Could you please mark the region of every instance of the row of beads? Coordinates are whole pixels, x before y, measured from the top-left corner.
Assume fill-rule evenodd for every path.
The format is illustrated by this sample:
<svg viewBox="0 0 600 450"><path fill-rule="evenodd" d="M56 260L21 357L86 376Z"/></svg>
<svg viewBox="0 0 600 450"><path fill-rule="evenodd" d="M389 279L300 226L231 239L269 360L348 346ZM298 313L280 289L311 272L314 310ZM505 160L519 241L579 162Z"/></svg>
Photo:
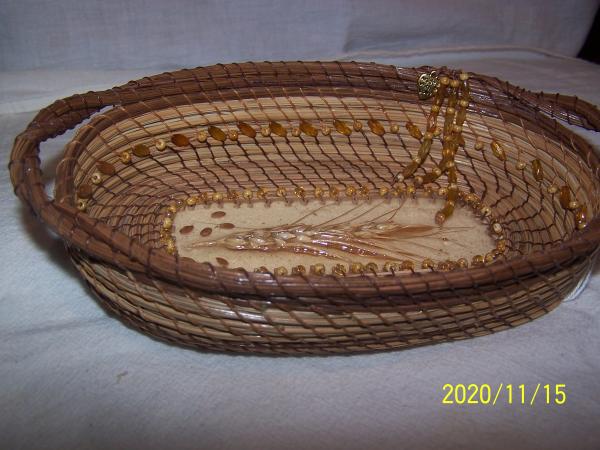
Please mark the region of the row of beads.
<svg viewBox="0 0 600 450"><path fill-rule="evenodd" d="M253 139L259 134L266 137L273 135L281 137L288 137L288 128L278 122L272 121L267 125L260 127L258 132L250 125L244 122L237 122L238 130L225 130L213 125L209 126L204 130L196 132L195 139L201 143L206 142L210 136L216 141L222 143L228 140L238 141L240 134ZM318 129L306 120L301 120L298 127L290 127L289 131L292 136L297 137L303 134L312 137L317 137L319 133L325 136L329 136L333 129L345 136L350 136L353 131L364 131L363 123L359 120L354 120L351 126L341 120L335 119L332 127L323 123ZM132 160L132 156L143 158L150 155L150 148L144 144L138 144L130 149L122 152L119 157L124 164L129 164ZM387 132L394 134L400 133L400 126L396 124L390 124L388 132L382 123L375 119L371 119L366 122L369 129L378 136L382 136ZM186 147L191 145L191 138L178 132L170 136L170 144L175 147ZM169 148L169 143L161 137L154 142L155 149L161 152Z"/></svg>
<svg viewBox="0 0 600 450"><path fill-rule="evenodd" d="M442 187L435 189L431 186L420 187L410 184L399 183L391 187L383 186L372 191L364 186L330 187L332 188L317 187L311 190L296 186L293 190L283 187L279 187L271 190L261 187L255 190L247 189L242 191L230 190L226 192L204 192L188 197L184 200L176 200L177 204L192 206L199 204L208 205L212 203L220 204L226 201L236 201L245 200L250 201L254 198L264 200L274 197L284 199L292 195L296 198L305 200L309 197L324 201L328 199L333 200L340 200L343 195L350 199L355 198L359 195L365 199L369 199L373 197L370 193L374 192L376 197L385 198L400 197L404 195L415 195L420 188L427 196L437 195L441 197L447 197L448 187ZM476 194L460 191L458 199L463 200L476 209L485 217L491 217L491 207L482 204L480 199Z"/></svg>
<svg viewBox="0 0 600 450"><path fill-rule="evenodd" d="M336 275L376 273L381 272L377 263L371 262L364 264L359 262L355 262L347 265L339 263L331 267L331 274ZM421 269L428 269L434 271L450 271L460 269L465 269L469 267L469 261L465 258L459 258L457 261L451 260L440 261L436 263L431 258L425 258L420 265ZM326 275L326 267L322 264L315 264L310 266L308 271L304 265L297 265L291 268L291 273L285 266L274 267L273 274L278 276L301 274ZM415 262L409 260L405 260L398 262L387 261L381 268L381 271L389 273L406 272L414 272L416 268ZM491 263L498 257L501 252L495 250L483 256L481 255L476 255L472 258L471 267L477 267L482 266L486 263ZM270 273L269 269L264 266L254 269L254 272L261 273Z"/></svg>

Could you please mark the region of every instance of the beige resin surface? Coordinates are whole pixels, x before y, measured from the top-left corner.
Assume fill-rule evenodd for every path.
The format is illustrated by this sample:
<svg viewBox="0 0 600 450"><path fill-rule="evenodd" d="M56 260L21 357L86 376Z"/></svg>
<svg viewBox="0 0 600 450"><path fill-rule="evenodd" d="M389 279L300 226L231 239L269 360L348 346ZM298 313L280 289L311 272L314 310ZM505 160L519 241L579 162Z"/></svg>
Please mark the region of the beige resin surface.
<svg viewBox="0 0 600 450"><path fill-rule="evenodd" d="M326 201L295 201L288 203L283 200L275 200L268 204L264 202L226 203L221 205L197 206L179 211L175 218L173 235L176 240L179 255L232 268L242 267L250 271L262 266L271 271L282 266L291 271L292 266L303 265L308 269L310 265L320 263L325 265L327 272L336 264L366 263L375 262L382 271L385 262L414 261L416 270L420 268L423 258L430 258L436 262L464 258L470 261L474 255L484 254L494 247L494 242L485 224L466 207L459 207L441 228L434 223L434 215L443 205L443 201L433 198L393 198L389 199Z"/></svg>

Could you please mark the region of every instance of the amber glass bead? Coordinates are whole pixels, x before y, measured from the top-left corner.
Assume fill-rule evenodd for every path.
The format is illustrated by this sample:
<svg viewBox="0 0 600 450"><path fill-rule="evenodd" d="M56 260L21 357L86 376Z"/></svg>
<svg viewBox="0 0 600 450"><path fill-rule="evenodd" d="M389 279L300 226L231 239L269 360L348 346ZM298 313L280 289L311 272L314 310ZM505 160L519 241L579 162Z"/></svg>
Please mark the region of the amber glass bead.
<svg viewBox="0 0 600 450"><path fill-rule="evenodd" d="M378 270L378 266L376 263L372 262L365 264L364 269L365 271L372 272L377 272Z"/></svg>
<svg viewBox="0 0 600 450"><path fill-rule="evenodd" d="M540 182L543 180L544 176L543 168L540 160L539 159L535 159L531 161L532 173L536 181Z"/></svg>
<svg viewBox="0 0 600 450"><path fill-rule="evenodd" d="M578 229L582 229L586 227L588 218L587 208L584 204L578 208L578 209L575 214L575 219L576 225Z"/></svg>
<svg viewBox="0 0 600 450"><path fill-rule="evenodd" d="M319 275L323 275L325 272L325 267L324 265L319 263L320 264L315 264L310 266L310 273L312 274Z"/></svg>
<svg viewBox="0 0 600 450"><path fill-rule="evenodd" d="M347 269L345 265L341 264L336 264L336 265L332 267L332 273L336 275L345 275L347 271Z"/></svg>
<svg viewBox="0 0 600 450"><path fill-rule="evenodd" d="M400 267L403 270L414 270L414 262L409 260L405 260L401 262Z"/></svg>
<svg viewBox="0 0 600 450"><path fill-rule="evenodd" d="M276 267L274 270L274 274L277 276L284 276L288 274L288 271L286 267L280 266L281 267Z"/></svg>
<svg viewBox="0 0 600 450"><path fill-rule="evenodd" d="M77 191L78 198L79 197L84 199L88 199L92 197L93 193L93 186L89 184L83 184L81 185L80 185Z"/></svg>
<svg viewBox="0 0 600 450"><path fill-rule="evenodd" d="M300 131L305 134L312 137L317 137L318 135L318 129L313 126L313 125L306 121L302 121L299 126Z"/></svg>
<svg viewBox="0 0 600 450"><path fill-rule="evenodd" d="M344 122L338 119L334 120L334 126L337 131L341 134L342 134L346 136L350 136L352 133L352 129Z"/></svg>
<svg viewBox="0 0 600 450"><path fill-rule="evenodd" d="M423 260L421 266L422 269L433 269L435 266L435 264L433 260L429 258L427 258Z"/></svg>
<svg viewBox="0 0 600 450"><path fill-rule="evenodd" d="M414 138L419 140L422 139L423 135L420 129L414 123L410 122L406 122L406 128L410 135Z"/></svg>
<svg viewBox="0 0 600 450"><path fill-rule="evenodd" d="M267 195L268 192L267 191L264 187L260 187L259 189L258 187L256 194L258 198L264 199Z"/></svg>
<svg viewBox="0 0 600 450"><path fill-rule="evenodd" d="M140 157L146 157L150 155L150 150L146 145L142 144L138 144L133 147L132 151L135 156Z"/></svg>
<svg viewBox="0 0 600 450"><path fill-rule="evenodd" d="M472 265L475 266L479 266L483 264L484 262L484 257L481 255L474 255L472 259Z"/></svg>
<svg viewBox="0 0 600 450"><path fill-rule="evenodd" d="M371 131L375 134L379 136L383 136L385 134L385 130L383 126L379 121L374 119L370 119L367 123Z"/></svg>
<svg viewBox="0 0 600 450"><path fill-rule="evenodd" d="M355 262L350 264L350 272L353 273L361 273L364 271L364 267L362 263L358 262Z"/></svg>
<svg viewBox="0 0 600 450"><path fill-rule="evenodd" d="M165 247L168 254L173 255L176 251L176 249L175 244L173 240L168 240L166 243L166 247Z"/></svg>
<svg viewBox="0 0 600 450"><path fill-rule="evenodd" d="M466 115L467 113L465 108L460 108L456 116L456 123L458 126L462 126L466 118Z"/></svg>
<svg viewBox="0 0 600 450"><path fill-rule="evenodd" d="M507 248L507 244L505 239L499 239L496 243L496 249L501 252L505 252Z"/></svg>
<svg viewBox="0 0 600 450"><path fill-rule="evenodd" d="M238 122L237 126L240 133L250 138L255 138L256 134L256 130L251 126L248 124L244 122Z"/></svg>
<svg viewBox="0 0 600 450"><path fill-rule="evenodd" d="M107 162L101 161L100 160L97 164L97 168L99 172L105 175L110 176L114 175L116 172L115 166Z"/></svg>
<svg viewBox="0 0 600 450"><path fill-rule="evenodd" d="M218 141L223 142L227 139L227 134L221 129L215 126L209 126L207 131L212 138Z"/></svg>
<svg viewBox="0 0 600 450"><path fill-rule="evenodd" d="M180 147L187 146L190 144L189 140L185 135L181 134L173 134L171 137L171 142L175 145Z"/></svg>
<svg viewBox="0 0 600 450"><path fill-rule="evenodd" d="M292 268L292 274L298 275L298 274L302 275L306 273L306 267L302 265L298 265Z"/></svg>
<svg viewBox="0 0 600 450"><path fill-rule="evenodd" d="M571 201L571 193L569 187L565 185L560 188L559 193L559 201L561 205L564 209L569 209L569 205Z"/></svg>
<svg viewBox="0 0 600 450"><path fill-rule="evenodd" d="M395 262L386 262L384 265L383 270L386 272L396 272L400 270L400 264Z"/></svg>
<svg viewBox="0 0 600 450"><path fill-rule="evenodd" d="M119 156L120 159L123 164L129 164L131 161L131 153L126 151L125 152L121 152L121 153Z"/></svg>
<svg viewBox="0 0 600 450"><path fill-rule="evenodd" d="M501 144L494 140L490 143L493 154L500 160L505 162L507 158L506 154Z"/></svg>
<svg viewBox="0 0 600 450"><path fill-rule="evenodd" d="M271 132L281 137L286 137L287 135L287 130L284 126L277 122L273 121L271 121L269 125Z"/></svg>

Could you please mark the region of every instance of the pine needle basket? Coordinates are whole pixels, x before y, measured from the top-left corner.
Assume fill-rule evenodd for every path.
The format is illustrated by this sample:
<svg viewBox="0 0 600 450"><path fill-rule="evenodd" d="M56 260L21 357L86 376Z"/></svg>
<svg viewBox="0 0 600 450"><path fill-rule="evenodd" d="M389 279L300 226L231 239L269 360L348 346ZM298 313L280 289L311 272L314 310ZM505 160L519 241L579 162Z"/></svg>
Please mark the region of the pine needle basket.
<svg viewBox="0 0 600 450"><path fill-rule="evenodd" d="M370 63L340 62L268 62L218 65L155 75L104 91L73 95L44 108L15 140L9 168L16 195L63 240L76 267L103 304L137 329L170 342L211 350L271 354L330 354L395 349L485 335L526 323L552 310L590 273L600 242L600 164L590 144L559 122L599 131L600 114L595 107L575 97L530 92L491 77L468 73L468 95L457 96L466 85L467 75L445 68L401 68ZM411 197L439 197L444 205L436 217L440 225L455 206L472 208L494 235L496 248L469 261L431 261L337 266L326 272L319 265L286 269L235 267L180 256L175 244L174 214L185 208L201 210L211 205L285 201L292 204L328 199L354 202ZM81 124L58 165L53 200L46 193L39 161L39 144ZM438 93L446 88L446 100Z"/></svg>

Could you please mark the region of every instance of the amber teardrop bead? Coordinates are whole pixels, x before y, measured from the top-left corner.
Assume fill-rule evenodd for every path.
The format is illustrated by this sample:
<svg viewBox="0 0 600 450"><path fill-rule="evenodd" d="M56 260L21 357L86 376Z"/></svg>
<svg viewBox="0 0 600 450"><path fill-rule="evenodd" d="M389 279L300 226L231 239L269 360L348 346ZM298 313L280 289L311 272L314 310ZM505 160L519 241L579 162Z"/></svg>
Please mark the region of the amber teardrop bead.
<svg viewBox="0 0 600 450"><path fill-rule="evenodd" d="M207 131L212 138L218 141L223 142L227 139L227 134L221 129L217 127L213 126L209 126Z"/></svg>
<svg viewBox="0 0 600 450"><path fill-rule="evenodd" d="M188 146L190 143L189 139L184 135L182 134L173 134L171 137L171 142L177 146L179 147Z"/></svg>
<svg viewBox="0 0 600 450"><path fill-rule="evenodd" d="M407 122L405 126L411 136L416 139L421 140L423 136L423 135L420 129L415 124L411 122Z"/></svg>
<svg viewBox="0 0 600 450"><path fill-rule="evenodd" d="M346 136L350 136L352 132L352 130L347 124L340 120L335 119L337 120L334 120L334 126L337 131L341 134L345 135Z"/></svg>
<svg viewBox="0 0 600 450"><path fill-rule="evenodd" d="M299 128L301 132L312 137L316 137L318 134L318 130L308 122L306 121L302 121L299 126Z"/></svg>
<svg viewBox="0 0 600 450"><path fill-rule="evenodd" d="M493 154L500 160L505 162L507 158L506 154L501 144L494 140L490 143Z"/></svg>
<svg viewBox="0 0 600 450"><path fill-rule="evenodd" d="M286 137L287 135L287 130L284 126L277 122L271 121L269 125L271 132L281 137Z"/></svg>
<svg viewBox="0 0 600 450"><path fill-rule="evenodd" d="M385 130L382 124L378 121L374 119L370 119L367 123L371 131L375 134L379 136L383 136L385 134Z"/></svg>
<svg viewBox="0 0 600 450"><path fill-rule="evenodd" d="M88 199L92 197L93 191L93 186L89 184L83 184L81 185L80 185L77 191L77 193L78 197L84 199Z"/></svg>
<svg viewBox="0 0 600 450"><path fill-rule="evenodd" d="M531 162L533 177L539 182L543 181L544 175L543 168L540 160L536 159Z"/></svg>
<svg viewBox="0 0 600 450"><path fill-rule="evenodd" d="M562 207L566 209L568 209L571 201L571 193L569 187L565 185L560 188L559 193L559 201Z"/></svg>
<svg viewBox="0 0 600 450"><path fill-rule="evenodd" d="M99 161L97 164L97 168L99 172L105 175L111 176L115 174L116 172L115 167L111 164L107 162L103 161Z"/></svg>
<svg viewBox="0 0 600 450"><path fill-rule="evenodd" d="M134 146L132 150L133 154L138 157L146 157L150 155L150 148L143 144L137 144L139 145Z"/></svg>
<svg viewBox="0 0 600 450"><path fill-rule="evenodd" d="M255 138L256 134L257 134L255 129L251 126L248 124L244 122L239 122L237 126L238 126L239 131L244 135L251 138Z"/></svg>

